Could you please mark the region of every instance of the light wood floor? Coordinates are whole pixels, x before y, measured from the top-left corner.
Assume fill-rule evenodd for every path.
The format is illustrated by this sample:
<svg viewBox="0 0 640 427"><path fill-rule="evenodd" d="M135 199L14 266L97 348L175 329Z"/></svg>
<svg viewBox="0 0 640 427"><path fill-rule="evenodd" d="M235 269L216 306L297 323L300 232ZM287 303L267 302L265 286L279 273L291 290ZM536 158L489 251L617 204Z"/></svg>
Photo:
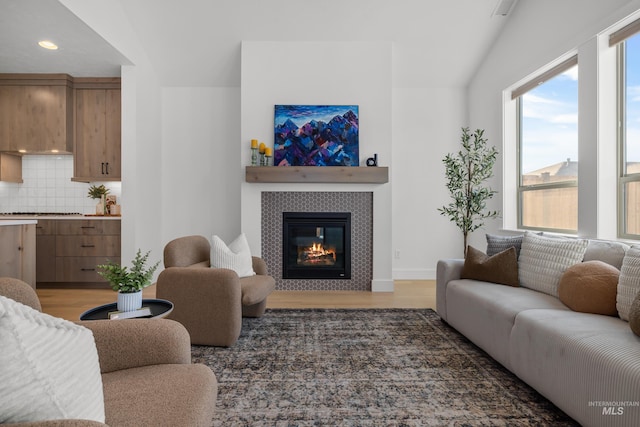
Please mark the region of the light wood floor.
<svg viewBox="0 0 640 427"><path fill-rule="evenodd" d="M435 281L428 280L418 281L395 281L394 292L319 291L275 291L268 297L268 308L431 308L435 309ZM70 320L77 321L82 313L90 308L115 301L115 292L109 289L37 289L37 293L45 313ZM145 289L143 293L143 298L155 298L155 284Z"/></svg>

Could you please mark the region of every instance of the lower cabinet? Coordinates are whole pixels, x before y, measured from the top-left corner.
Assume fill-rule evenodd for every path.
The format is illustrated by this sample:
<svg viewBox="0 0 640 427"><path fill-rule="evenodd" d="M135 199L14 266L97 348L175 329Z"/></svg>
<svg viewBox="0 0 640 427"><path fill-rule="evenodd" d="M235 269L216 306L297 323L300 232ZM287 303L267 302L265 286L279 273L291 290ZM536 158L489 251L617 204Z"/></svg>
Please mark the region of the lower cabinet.
<svg viewBox="0 0 640 427"><path fill-rule="evenodd" d="M96 266L110 261L120 263L121 231L119 220L90 220L43 220L37 237L38 256L37 261L37 281L50 283L103 284L107 283L98 273Z"/></svg>
<svg viewBox="0 0 640 427"><path fill-rule="evenodd" d="M19 279L27 283L35 288L36 284L36 249L35 228L34 224L20 224L16 225L6 225L0 226L0 277L11 277Z"/></svg>

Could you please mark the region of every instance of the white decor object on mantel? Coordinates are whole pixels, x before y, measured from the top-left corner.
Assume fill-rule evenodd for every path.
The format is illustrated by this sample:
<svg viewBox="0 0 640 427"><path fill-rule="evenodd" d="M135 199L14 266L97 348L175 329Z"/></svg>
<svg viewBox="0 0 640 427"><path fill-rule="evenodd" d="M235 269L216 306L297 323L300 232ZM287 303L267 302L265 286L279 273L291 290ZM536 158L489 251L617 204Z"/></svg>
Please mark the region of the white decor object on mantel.
<svg viewBox="0 0 640 427"><path fill-rule="evenodd" d="M142 290L137 292L129 292L131 293L118 292L117 303L117 310L125 312L128 311L132 311L140 309L142 306Z"/></svg>

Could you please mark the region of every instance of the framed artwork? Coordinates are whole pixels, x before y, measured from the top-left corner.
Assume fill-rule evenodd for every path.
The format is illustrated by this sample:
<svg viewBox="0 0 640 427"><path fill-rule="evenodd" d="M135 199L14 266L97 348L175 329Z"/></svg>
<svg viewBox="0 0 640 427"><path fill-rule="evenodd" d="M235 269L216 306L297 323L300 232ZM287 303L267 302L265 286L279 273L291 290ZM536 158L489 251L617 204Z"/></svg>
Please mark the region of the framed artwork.
<svg viewBox="0 0 640 427"><path fill-rule="evenodd" d="M357 105L275 105L274 166L359 166L359 113Z"/></svg>

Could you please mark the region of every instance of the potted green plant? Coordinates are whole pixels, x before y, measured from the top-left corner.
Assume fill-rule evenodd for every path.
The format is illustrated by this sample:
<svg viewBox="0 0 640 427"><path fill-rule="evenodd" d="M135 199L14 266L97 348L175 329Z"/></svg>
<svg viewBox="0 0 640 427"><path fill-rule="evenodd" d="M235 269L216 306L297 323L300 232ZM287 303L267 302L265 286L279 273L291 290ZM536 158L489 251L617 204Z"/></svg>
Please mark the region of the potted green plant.
<svg viewBox="0 0 640 427"><path fill-rule="evenodd" d="M159 265L159 261L152 266L148 267L146 266L149 257L150 251L143 255L139 248L130 268L110 261L105 264L97 266L98 273L109 282L112 289L118 292L118 298L117 307L118 311L130 311L139 309L142 305L142 290L151 284L151 280L155 271Z"/></svg>
<svg viewBox="0 0 640 427"><path fill-rule="evenodd" d="M99 199L100 201L96 206L96 214L100 215L104 215L106 211L106 201L105 199L110 190L103 185L95 186L97 185L90 185L88 192L88 197L94 199Z"/></svg>
<svg viewBox="0 0 640 427"><path fill-rule="evenodd" d="M451 196L452 202L438 209L441 215L448 217L463 233L464 254L466 258L468 234L483 226L485 219L498 217L499 211L486 211L486 201L492 198L496 191L485 185L486 180L493 176L493 168L498 152L496 148L487 146L487 139L483 137L485 130L477 129L472 135L468 128L462 128L461 144L463 148L454 155L449 152L443 160L447 182L446 184Z"/></svg>

